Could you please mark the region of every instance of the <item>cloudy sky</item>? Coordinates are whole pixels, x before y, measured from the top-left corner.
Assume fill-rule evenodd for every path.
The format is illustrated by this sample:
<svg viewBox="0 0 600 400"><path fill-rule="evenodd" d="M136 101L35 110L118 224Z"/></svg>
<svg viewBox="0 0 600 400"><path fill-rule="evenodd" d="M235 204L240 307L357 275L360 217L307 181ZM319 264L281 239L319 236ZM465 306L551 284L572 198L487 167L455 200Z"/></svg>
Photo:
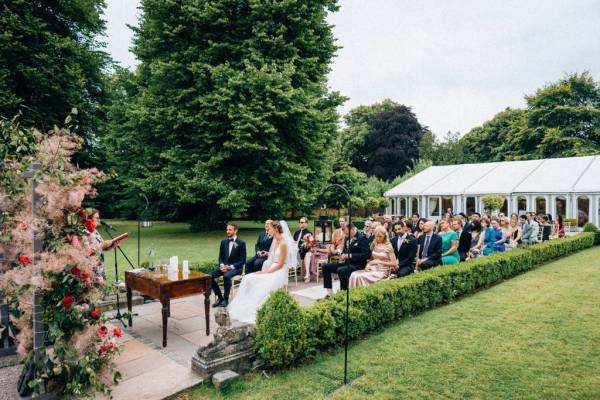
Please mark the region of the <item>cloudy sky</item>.
<svg viewBox="0 0 600 400"><path fill-rule="evenodd" d="M422 124L429 126L438 136L452 130L464 133L487 120L506 107L520 107L524 105L523 96L550 82L558 80L567 73L588 71L600 81L600 1L596 0L506 0L502 1L460 0L441 1L437 0L340 0L341 10L328 18L334 26L334 34L341 48L331 68L330 87L350 98L340 109L341 114L358 105L374 103L389 98L411 107ZM134 67L137 61L129 51L132 35L126 24L135 25L137 21L139 0L107 0L107 51L125 67Z"/></svg>

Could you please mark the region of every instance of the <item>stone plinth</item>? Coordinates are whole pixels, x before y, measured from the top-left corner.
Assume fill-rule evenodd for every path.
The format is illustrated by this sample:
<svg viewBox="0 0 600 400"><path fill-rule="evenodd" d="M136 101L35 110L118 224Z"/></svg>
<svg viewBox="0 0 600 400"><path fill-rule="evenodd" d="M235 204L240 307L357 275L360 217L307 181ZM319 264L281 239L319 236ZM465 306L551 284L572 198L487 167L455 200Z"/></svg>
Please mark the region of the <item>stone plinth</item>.
<svg viewBox="0 0 600 400"><path fill-rule="evenodd" d="M255 326L251 324L232 325L226 309L222 308L215 312L215 320L218 326L213 341L205 345L200 346L195 354L192 358L192 370L205 379L220 371L227 370L231 370L241 374L251 369L255 356L253 349L255 334Z"/></svg>

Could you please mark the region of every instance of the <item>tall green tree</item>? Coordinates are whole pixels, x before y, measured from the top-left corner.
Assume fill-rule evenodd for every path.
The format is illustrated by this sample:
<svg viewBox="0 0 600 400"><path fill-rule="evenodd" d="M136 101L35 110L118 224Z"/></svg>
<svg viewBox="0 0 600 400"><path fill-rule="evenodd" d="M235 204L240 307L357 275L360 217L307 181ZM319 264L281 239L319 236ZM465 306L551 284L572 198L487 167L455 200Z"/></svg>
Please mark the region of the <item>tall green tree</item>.
<svg viewBox="0 0 600 400"><path fill-rule="evenodd" d="M337 93L328 92L327 73L336 49L331 27L326 20L327 13L337 10L336 0L299 1L291 0L261 2L252 0L142 0L140 24L135 30L134 52L141 62L139 69L139 94L131 114L135 122L134 140L142 145L135 156L146 168L137 180L141 189L160 198L165 209L170 207L174 218L203 217L209 226L238 212L254 217L280 215L285 209L312 204L331 173L327 148L332 142L339 122L336 108L344 100Z"/></svg>
<svg viewBox="0 0 600 400"><path fill-rule="evenodd" d="M48 130L55 125L61 126L73 107L79 110L73 122L86 141L88 152L95 141L95 134L103 119L104 84L103 71L109 62L109 58L102 50L102 44L96 39L104 33L105 24L101 16L106 3L102 0L42 1L38 0L5 0L0 3L0 116L9 119L21 112L20 124L25 127L34 126L39 129Z"/></svg>
<svg viewBox="0 0 600 400"><path fill-rule="evenodd" d="M353 161L353 166L370 176L389 181L406 172L419 157L419 144L425 131L409 107L401 105L377 113L370 120L370 129L362 145L358 147L357 153L359 157Z"/></svg>

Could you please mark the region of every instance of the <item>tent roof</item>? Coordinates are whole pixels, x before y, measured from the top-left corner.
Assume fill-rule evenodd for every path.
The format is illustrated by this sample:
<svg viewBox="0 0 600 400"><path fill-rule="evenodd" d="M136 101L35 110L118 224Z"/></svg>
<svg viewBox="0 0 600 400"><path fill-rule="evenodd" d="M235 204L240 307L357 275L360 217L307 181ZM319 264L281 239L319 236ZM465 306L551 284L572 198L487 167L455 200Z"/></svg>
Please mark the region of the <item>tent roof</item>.
<svg viewBox="0 0 600 400"><path fill-rule="evenodd" d="M534 160L452 165L446 166L432 166L387 191L385 196L438 195L465 195L488 194L534 193L600 192L600 156L588 156Z"/></svg>

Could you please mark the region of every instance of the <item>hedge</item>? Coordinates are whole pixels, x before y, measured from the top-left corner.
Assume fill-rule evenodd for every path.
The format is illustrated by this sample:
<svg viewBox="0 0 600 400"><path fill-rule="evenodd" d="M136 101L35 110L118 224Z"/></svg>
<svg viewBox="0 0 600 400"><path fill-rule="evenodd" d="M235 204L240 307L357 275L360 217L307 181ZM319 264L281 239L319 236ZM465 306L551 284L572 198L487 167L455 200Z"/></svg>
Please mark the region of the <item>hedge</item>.
<svg viewBox="0 0 600 400"><path fill-rule="evenodd" d="M349 321L349 338L354 339L379 329L389 323L449 302L457 297L469 294L534 268L549 261L594 246L595 233L582 233L571 237L542 243L484 257L453 265L442 266L402 278L385 281L365 287L354 288L350 292ZM310 358L323 349L343 344L344 332L345 292L340 292L307 308L290 307L288 303L296 301L287 292L279 291L263 305L257 316L257 335L255 345L257 351L270 367L286 367ZM279 311L290 310L290 315L280 315L275 319L269 311L271 308ZM276 349L286 349L279 355Z"/></svg>

